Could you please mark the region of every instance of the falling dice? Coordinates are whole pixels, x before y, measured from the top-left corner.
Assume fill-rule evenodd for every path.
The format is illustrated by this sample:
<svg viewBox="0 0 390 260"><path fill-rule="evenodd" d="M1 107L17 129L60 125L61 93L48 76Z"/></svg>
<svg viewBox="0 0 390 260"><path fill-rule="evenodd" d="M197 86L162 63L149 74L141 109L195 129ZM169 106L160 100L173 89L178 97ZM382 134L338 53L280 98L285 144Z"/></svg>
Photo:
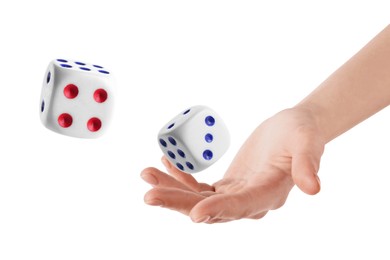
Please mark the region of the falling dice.
<svg viewBox="0 0 390 260"><path fill-rule="evenodd" d="M45 75L41 94L40 113L40 117L43 124L48 128L58 133L70 136L84 138L95 138L103 134L108 127L111 116L113 104L113 80L110 72L101 66L74 61L58 59L51 62L48 67Z"/></svg>
<svg viewBox="0 0 390 260"><path fill-rule="evenodd" d="M228 149L230 141L229 134L227 128L220 117L210 108L203 106L194 106L184 111L175 117L164 126L160 131L158 135L158 142L163 152L170 162L180 170L189 173L195 173L205 169L217 161Z"/></svg>

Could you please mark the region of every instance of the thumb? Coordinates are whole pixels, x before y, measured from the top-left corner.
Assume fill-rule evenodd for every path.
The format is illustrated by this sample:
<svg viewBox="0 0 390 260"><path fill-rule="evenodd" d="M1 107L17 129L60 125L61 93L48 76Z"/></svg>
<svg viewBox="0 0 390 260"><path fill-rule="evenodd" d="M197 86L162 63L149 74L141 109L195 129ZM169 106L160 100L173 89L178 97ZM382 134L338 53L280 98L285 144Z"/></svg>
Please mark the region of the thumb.
<svg viewBox="0 0 390 260"><path fill-rule="evenodd" d="M320 156L317 157L310 154L306 154L302 153L304 154L299 154L293 155L292 160L292 178L295 184L304 192L310 195L316 195L320 190L320 181L317 174L319 169L320 161Z"/></svg>

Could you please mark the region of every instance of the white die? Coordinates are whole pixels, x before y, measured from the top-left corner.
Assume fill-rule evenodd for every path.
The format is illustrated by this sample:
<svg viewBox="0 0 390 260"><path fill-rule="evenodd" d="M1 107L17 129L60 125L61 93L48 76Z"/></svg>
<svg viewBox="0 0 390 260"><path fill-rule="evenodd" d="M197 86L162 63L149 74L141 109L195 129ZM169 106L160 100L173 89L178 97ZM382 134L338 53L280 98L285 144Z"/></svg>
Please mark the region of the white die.
<svg viewBox="0 0 390 260"><path fill-rule="evenodd" d="M229 134L226 126L222 120L215 111L205 106L194 106L182 112L167 123L158 133L158 142L161 149L165 155L176 168L187 173L195 173L205 169L217 161L228 149L230 142Z"/></svg>
<svg viewBox="0 0 390 260"><path fill-rule="evenodd" d="M69 136L83 138L95 138L101 136L109 126L114 102L114 97L113 88L114 82L110 71L99 65L89 64L82 62L62 59L52 60L48 67L44 78L41 95L40 112L40 117L43 124L48 128L58 133Z"/></svg>

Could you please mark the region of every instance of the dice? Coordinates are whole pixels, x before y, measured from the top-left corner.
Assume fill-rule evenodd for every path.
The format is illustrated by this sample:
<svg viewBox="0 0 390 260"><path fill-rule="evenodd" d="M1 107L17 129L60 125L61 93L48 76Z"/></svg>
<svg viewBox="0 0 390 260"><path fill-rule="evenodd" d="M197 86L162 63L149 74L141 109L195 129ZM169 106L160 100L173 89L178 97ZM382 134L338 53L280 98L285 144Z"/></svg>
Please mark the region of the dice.
<svg viewBox="0 0 390 260"><path fill-rule="evenodd" d="M211 109L205 106L194 106L180 113L165 125L158 133L158 144L165 155L175 167L184 172L192 174L203 170L207 168L217 161L227 150L230 143L230 139L227 127L219 116Z"/></svg>
<svg viewBox="0 0 390 260"><path fill-rule="evenodd" d="M62 59L57 59L50 62L45 74L42 89L40 103L40 117L43 124L48 128L58 133L69 136L83 138L95 138L100 136L105 132L109 125L114 103L114 95L113 90L114 81L110 71L99 65Z"/></svg>

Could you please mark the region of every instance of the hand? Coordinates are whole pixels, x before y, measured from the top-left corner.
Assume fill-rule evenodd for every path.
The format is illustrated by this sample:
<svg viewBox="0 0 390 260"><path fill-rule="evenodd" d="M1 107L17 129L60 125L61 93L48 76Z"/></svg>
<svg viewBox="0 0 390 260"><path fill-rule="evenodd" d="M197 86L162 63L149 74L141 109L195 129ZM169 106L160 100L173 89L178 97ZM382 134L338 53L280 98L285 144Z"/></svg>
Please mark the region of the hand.
<svg viewBox="0 0 390 260"><path fill-rule="evenodd" d="M259 219L266 215L268 211L281 207L285 202L290 191L295 184L305 193L314 195L320 191L320 182L317 174L325 143L315 117L310 111L302 108L292 108L280 112L267 120L255 129L241 148L222 179L213 185L198 183L193 176L182 172L173 167L164 156L162 161L168 171L169 175L155 168L148 168L142 171L141 177L154 187L145 196L145 202L150 205L161 206L189 215L194 222L217 223L230 221L244 218Z"/></svg>

